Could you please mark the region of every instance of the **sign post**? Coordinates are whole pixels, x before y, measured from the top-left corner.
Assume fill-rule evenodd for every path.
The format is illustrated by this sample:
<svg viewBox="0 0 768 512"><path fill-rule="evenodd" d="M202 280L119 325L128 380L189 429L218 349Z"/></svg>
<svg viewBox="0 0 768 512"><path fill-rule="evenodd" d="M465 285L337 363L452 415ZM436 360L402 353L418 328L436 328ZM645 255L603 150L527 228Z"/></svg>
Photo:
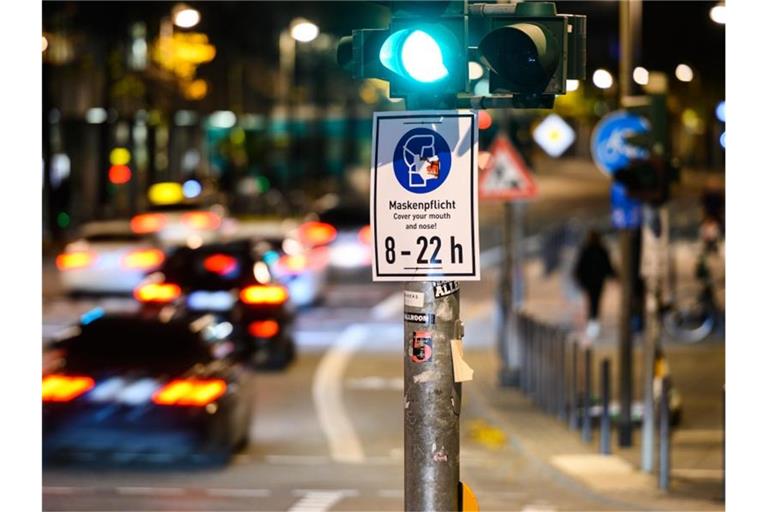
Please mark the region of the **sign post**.
<svg viewBox="0 0 768 512"><path fill-rule="evenodd" d="M621 297L619 327L619 390L620 404L619 427L619 445L624 447L632 445L632 420L631 416L633 371L631 318L637 260L633 249L637 242L638 232L642 219L642 205L628 196L622 184L614 183L611 189L612 210L611 215L613 226L619 229L619 237L621 257ZM649 153L646 149L630 144L626 138L650 132L649 123L642 117L623 111L618 111L607 115L596 126L592 136L591 148L594 161L603 172L610 176L616 171L625 167L633 160L648 158Z"/></svg>
<svg viewBox="0 0 768 512"><path fill-rule="evenodd" d="M523 294L523 212L524 200L537 196L537 187L525 162L506 136L501 132L496 138L490 148L491 156L487 164L480 174L479 183L479 193L482 200L504 200L504 221L502 225L502 242L504 254L498 293L498 306L497 343L501 365L499 372L499 381L502 386L517 386L519 382L520 364L520 341L518 337L517 312L522 308Z"/></svg>
<svg viewBox="0 0 768 512"><path fill-rule="evenodd" d="M438 111L388 112L374 114L371 207L373 254L373 281L404 281L404 402L405 506L406 510L456 510L460 501L459 468L459 418L461 406L461 381L471 378L454 374L454 362L462 357L461 343L463 327L459 317L460 294L458 280L480 280L478 229L477 168L478 140L476 114L470 111Z"/></svg>

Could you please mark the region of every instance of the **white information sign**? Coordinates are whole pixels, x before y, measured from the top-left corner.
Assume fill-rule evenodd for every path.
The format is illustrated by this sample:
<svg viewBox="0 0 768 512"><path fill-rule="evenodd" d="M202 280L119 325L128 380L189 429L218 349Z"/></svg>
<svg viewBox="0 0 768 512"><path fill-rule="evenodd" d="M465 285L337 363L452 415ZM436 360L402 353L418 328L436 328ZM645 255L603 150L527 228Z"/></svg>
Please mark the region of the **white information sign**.
<svg viewBox="0 0 768 512"><path fill-rule="evenodd" d="M371 215L374 252L372 271L374 281L407 281L480 280L478 229L477 166L478 139L476 113L468 110L444 111L384 112L374 114L371 193Z"/></svg>

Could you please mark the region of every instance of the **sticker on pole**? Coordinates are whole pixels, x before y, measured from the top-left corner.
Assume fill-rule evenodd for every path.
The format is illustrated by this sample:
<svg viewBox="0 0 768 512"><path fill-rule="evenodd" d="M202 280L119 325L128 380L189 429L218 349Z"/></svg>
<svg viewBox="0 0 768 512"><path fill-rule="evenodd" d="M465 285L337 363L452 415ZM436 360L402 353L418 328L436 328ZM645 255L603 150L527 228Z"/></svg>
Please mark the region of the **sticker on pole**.
<svg viewBox="0 0 768 512"><path fill-rule="evenodd" d="M491 146L490 151L491 156L486 166L480 171L479 182L479 194L481 199L500 200L510 200L530 198L537 196L538 189L524 160L506 136L500 133L495 139Z"/></svg>
<svg viewBox="0 0 768 512"><path fill-rule="evenodd" d="M372 272L374 281L415 281L480 280L478 230L477 179L477 129L476 114L471 111L415 111L375 113L372 156L371 213L374 258Z"/></svg>

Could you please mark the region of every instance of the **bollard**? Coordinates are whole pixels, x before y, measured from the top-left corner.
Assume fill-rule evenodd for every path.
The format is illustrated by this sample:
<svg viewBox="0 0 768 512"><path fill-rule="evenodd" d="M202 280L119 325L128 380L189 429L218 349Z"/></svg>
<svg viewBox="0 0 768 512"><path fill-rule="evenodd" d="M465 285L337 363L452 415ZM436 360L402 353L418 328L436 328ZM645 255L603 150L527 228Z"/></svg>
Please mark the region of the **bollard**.
<svg viewBox="0 0 768 512"><path fill-rule="evenodd" d="M530 388L529 378L530 374L530 340L529 319L527 315L521 314L518 326L520 330L520 338L522 342L523 349L521 371L522 369L521 380L521 388L524 394L528 395Z"/></svg>
<svg viewBox="0 0 768 512"><path fill-rule="evenodd" d="M544 367L543 346L544 332L543 325L536 321L536 332L535 341L536 345L535 349L536 357L536 366L535 403L541 408L543 401L543 385L544 377L543 373Z"/></svg>
<svg viewBox="0 0 768 512"><path fill-rule="evenodd" d="M662 387L659 408L659 478L658 485L661 490L667 491L669 487L670 463L670 432L669 393L669 377L664 377L662 381Z"/></svg>
<svg viewBox="0 0 768 512"><path fill-rule="evenodd" d="M607 455L611 453L611 431L610 408L610 399L611 395L610 388L610 359L604 358L601 363L601 386L602 408L601 420L600 443L600 453Z"/></svg>
<svg viewBox="0 0 768 512"><path fill-rule="evenodd" d="M591 405L592 387L591 388L592 374L592 347L586 347L584 354L584 388L582 408L582 429L581 433L583 441L587 443L592 442L592 429L590 409Z"/></svg>
<svg viewBox="0 0 768 512"><path fill-rule="evenodd" d="M558 363L558 368L557 372L558 378L558 414L561 421L567 422L568 418L567 413L567 386L566 363L566 351L567 335L565 331L561 329L558 333L557 343Z"/></svg>
<svg viewBox="0 0 768 512"><path fill-rule="evenodd" d="M571 348L569 362L570 360L570 367L569 376L570 380L569 399L569 428L572 430L578 430L578 421L579 407L578 403L579 399L578 380L578 342L575 338L570 344Z"/></svg>
<svg viewBox="0 0 768 512"><path fill-rule="evenodd" d="M527 351L525 336L525 319L524 315L518 312L513 312L517 317L515 324L515 326L520 344L520 374L519 372L520 384L519 389L524 395L526 388L526 374L527 370L526 365L526 349Z"/></svg>

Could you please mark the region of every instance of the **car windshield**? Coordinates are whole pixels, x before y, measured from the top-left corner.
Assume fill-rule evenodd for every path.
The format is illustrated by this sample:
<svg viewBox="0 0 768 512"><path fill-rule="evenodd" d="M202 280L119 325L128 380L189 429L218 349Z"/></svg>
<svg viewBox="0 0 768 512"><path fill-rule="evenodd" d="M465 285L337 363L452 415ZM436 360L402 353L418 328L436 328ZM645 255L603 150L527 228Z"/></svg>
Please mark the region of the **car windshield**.
<svg viewBox="0 0 768 512"><path fill-rule="evenodd" d="M63 341L60 345L66 352L67 364L68 368L89 371L119 367L124 368L145 368L162 371L182 371L197 363L205 363L211 360L210 350L200 335L191 331L187 322L179 321L164 322L154 319L128 316L124 317L104 317L82 327L79 335Z"/></svg>

